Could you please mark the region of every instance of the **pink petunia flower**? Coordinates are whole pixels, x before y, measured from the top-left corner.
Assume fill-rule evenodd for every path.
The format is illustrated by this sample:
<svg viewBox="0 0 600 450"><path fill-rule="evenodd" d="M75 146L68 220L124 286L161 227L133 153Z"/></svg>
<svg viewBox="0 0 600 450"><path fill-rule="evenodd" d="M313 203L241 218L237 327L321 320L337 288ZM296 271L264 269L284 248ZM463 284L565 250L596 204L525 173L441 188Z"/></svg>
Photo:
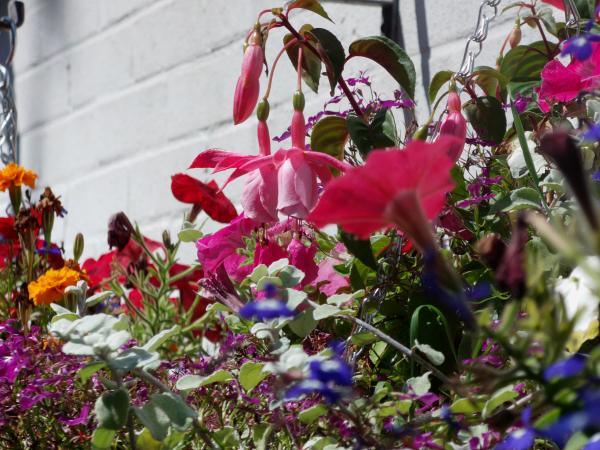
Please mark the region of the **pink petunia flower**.
<svg viewBox="0 0 600 450"><path fill-rule="evenodd" d="M550 103L557 102L565 103L573 100L578 96L581 91L588 91L600 87L600 43L592 43L593 49L591 56L584 61L574 59L566 66L557 60L553 60L547 63L541 73L542 83L538 92L540 107L544 112L550 112Z"/></svg>
<svg viewBox="0 0 600 450"><path fill-rule="evenodd" d="M365 239L375 231L395 226L407 234L416 246L422 251L433 249L436 245L428 220L437 216L446 203L446 195L454 186L449 172L454 163L448 155L448 151L456 142L456 138L442 136L435 142L430 144L419 141L413 141L404 149L375 150L370 153L364 166L351 168L344 176L334 180L329 184L314 211L307 218L320 227L330 224L339 224L344 230Z"/></svg>

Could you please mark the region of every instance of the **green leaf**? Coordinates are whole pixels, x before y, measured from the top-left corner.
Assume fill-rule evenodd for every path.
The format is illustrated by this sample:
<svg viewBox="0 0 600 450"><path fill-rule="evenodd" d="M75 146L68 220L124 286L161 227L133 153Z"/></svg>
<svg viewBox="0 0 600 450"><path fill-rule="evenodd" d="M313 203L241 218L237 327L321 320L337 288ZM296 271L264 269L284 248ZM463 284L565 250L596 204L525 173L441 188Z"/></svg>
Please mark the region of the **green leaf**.
<svg viewBox="0 0 600 450"><path fill-rule="evenodd" d="M481 402L473 402L471 399L463 398L454 402L450 407L450 411L455 414L468 414L466 415L478 413L482 409L483 405Z"/></svg>
<svg viewBox="0 0 600 450"><path fill-rule="evenodd" d="M186 375L180 378L176 383L176 388L179 390L186 390L193 389L210 384L214 383L225 382L233 379L233 376L227 370L221 369L212 374L204 377L196 375Z"/></svg>
<svg viewBox="0 0 600 450"><path fill-rule="evenodd" d="M252 439L255 445L257 450L267 450L267 446L269 438L272 432L272 428L270 425L263 423L258 423L253 426L252 432Z"/></svg>
<svg viewBox="0 0 600 450"><path fill-rule="evenodd" d="M308 87L317 93L322 70L322 63L318 56L311 51L304 51L303 54L301 75ZM291 45L286 48L286 52L295 70L297 70L298 62L298 54L299 44L296 43ZM314 28L307 24L299 28L299 33L303 35ZM283 39L284 45L286 45L295 37L291 34L286 34Z"/></svg>
<svg viewBox="0 0 600 450"><path fill-rule="evenodd" d="M501 211L506 212L515 211L523 209L540 209L542 200L538 191L532 188L526 187L519 188L511 192L509 196L498 200L493 206L490 212L494 212Z"/></svg>
<svg viewBox="0 0 600 450"><path fill-rule="evenodd" d="M316 420L323 415L327 413L328 409L324 405L318 404L299 412L298 418L302 423L309 424L313 423Z"/></svg>
<svg viewBox="0 0 600 450"><path fill-rule="evenodd" d="M92 435L91 443L94 449L103 449L110 448L112 444L115 434L115 430L98 427L94 431Z"/></svg>
<svg viewBox="0 0 600 450"><path fill-rule="evenodd" d="M510 81L531 81L540 80L540 74L543 68L548 61L546 46L542 40L528 45L519 45L509 51L502 59L500 66L500 72ZM551 50L554 51L556 44L549 43Z"/></svg>
<svg viewBox="0 0 600 450"><path fill-rule="evenodd" d="M369 332L361 332L359 333L353 334L351 339L353 344L359 346L363 346L368 345L374 342L378 339L375 335Z"/></svg>
<svg viewBox="0 0 600 450"><path fill-rule="evenodd" d="M148 401L142 408L134 407L134 412L142 424L150 431L152 438L158 441L162 441L167 437L170 424L169 416L158 405L151 401Z"/></svg>
<svg viewBox="0 0 600 450"><path fill-rule="evenodd" d="M431 363L437 366L443 364L445 359L444 354L434 349L428 344L420 344L417 342L413 347L418 350L424 354Z"/></svg>
<svg viewBox="0 0 600 450"><path fill-rule="evenodd" d="M222 449L238 449L240 445L240 440L239 436L237 432L234 428L229 426L226 426L213 433L212 436Z"/></svg>
<svg viewBox="0 0 600 450"><path fill-rule="evenodd" d="M339 308L333 305L327 304L318 305L313 311L312 314L315 320L317 321L334 316L342 311Z"/></svg>
<svg viewBox="0 0 600 450"><path fill-rule="evenodd" d="M81 382L85 384L93 374L106 366L105 362L92 362L81 368L78 372Z"/></svg>
<svg viewBox="0 0 600 450"><path fill-rule="evenodd" d="M310 334L317 326L317 321L313 317L312 310L307 310L302 312L291 321L287 324L293 332L300 337L304 338Z"/></svg>
<svg viewBox="0 0 600 450"><path fill-rule="evenodd" d="M369 58L380 65L395 79L411 98L414 98L416 78L416 71L413 63L404 50L395 41L383 36L372 36L354 41L350 46L349 53L351 57L358 56Z"/></svg>
<svg viewBox="0 0 600 450"><path fill-rule="evenodd" d="M155 439L152 434L148 428L144 428L138 436L136 440L137 446L142 450L162 450L162 442Z"/></svg>
<svg viewBox="0 0 600 450"><path fill-rule="evenodd" d="M396 145L396 139L393 115L388 108L383 108L378 110L370 123L366 123L364 119L353 113L348 114L347 121L347 125L350 137L359 150L361 156L366 157L372 149L389 147Z"/></svg>
<svg viewBox="0 0 600 450"><path fill-rule="evenodd" d="M125 425L129 409L129 397L127 391L123 389L116 389L118 390L106 392L98 398L95 404L95 413L100 427L112 430L118 430Z"/></svg>
<svg viewBox="0 0 600 450"><path fill-rule="evenodd" d="M334 34L327 30L322 28L315 28L305 33L305 34L314 45L321 59L325 65L328 78L330 82L331 90L330 94L333 96L338 80L341 76L345 63L345 53L342 45Z"/></svg>
<svg viewBox="0 0 600 450"><path fill-rule="evenodd" d="M328 154L340 160L344 160L344 149L349 135L345 118L334 116L329 116L323 118L317 122L312 131L310 143L312 150Z"/></svg>
<svg viewBox="0 0 600 450"><path fill-rule="evenodd" d="M507 77L496 69L485 66L474 68L475 81L488 96L495 96L498 86L504 92L506 88L508 81Z"/></svg>
<svg viewBox="0 0 600 450"><path fill-rule="evenodd" d="M491 397L485 404L482 411L482 418L485 419L489 417L496 409L506 402L515 399L519 395L514 389L514 385L510 385L502 388L494 393Z"/></svg>
<svg viewBox="0 0 600 450"><path fill-rule="evenodd" d="M430 372L425 372L424 374L418 377L411 378L406 381L407 386L412 389L414 393L418 396L424 395L424 394L428 393L431 388L431 383L429 379Z"/></svg>
<svg viewBox="0 0 600 450"><path fill-rule="evenodd" d="M287 10L290 11L293 9L299 8L311 11L315 13L332 22L333 22L326 12L321 4L318 0L295 0L287 5Z"/></svg>
<svg viewBox="0 0 600 450"><path fill-rule="evenodd" d="M155 352L150 352L139 347L133 347L126 350L113 359L112 364L117 369L124 371L128 371L137 368L153 367L153 365L157 365L159 361L159 355Z"/></svg>
<svg viewBox="0 0 600 450"><path fill-rule="evenodd" d="M343 231L340 231L340 239L345 246L348 252L351 254L368 267L374 270L378 269L377 263L374 257L370 240L364 240L358 239L352 235Z"/></svg>
<svg viewBox="0 0 600 450"><path fill-rule="evenodd" d="M444 71L437 72L432 79L430 83L428 92L428 96L430 103L434 103L436 99L437 95L439 91L443 85L450 81L455 72L448 70L442 70Z"/></svg>
<svg viewBox="0 0 600 450"><path fill-rule="evenodd" d="M158 350L162 344L175 335L179 332L180 328L178 325L174 325L174 326L168 329L161 331L147 341L145 345L141 348L149 352L152 352Z"/></svg>
<svg viewBox="0 0 600 450"><path fill-rule="evenodd" d="M499 143L503 140L507 125L506 115L503 106L497 98L490 96L478 97L475 102L472 98L463 108L468 119L480 138L497 143Z"/></svg>
<svg viewBox="0 0 600 450"><path fill-rule="evenodd" d="M86 307L90 307L95 305L99 303L108 298L114 294L112 291L104 291L97 294L91 296L85 300L85 303Z"/></svg>
<svg viewBox="0 0 600 450"><path fill-rule="evenodd" d="M172 426L176 429L182 431L188 430L197 415L183 400L180 396L170 393L155 394L150 397L150 401L158 407L163 410L170 420Z"/></svg>
<svg viewBox="0 0 600 450"><path fill-rule="evenodd" d="M248 361L242 365L240 369L238 378L241 385L246 391L251 391L255 387L263 380L268 376L268 373L263 372L264 363L259 363Z"/></svg>
<svg viewBox="0 0 600 450"><path fill-rule="evenodd" d="M195 242L201 238L202 238L203 234L201 231L193 228L186 228L188 229L183 229L178 232L178 239L182 242L186 243Z"/></svg>

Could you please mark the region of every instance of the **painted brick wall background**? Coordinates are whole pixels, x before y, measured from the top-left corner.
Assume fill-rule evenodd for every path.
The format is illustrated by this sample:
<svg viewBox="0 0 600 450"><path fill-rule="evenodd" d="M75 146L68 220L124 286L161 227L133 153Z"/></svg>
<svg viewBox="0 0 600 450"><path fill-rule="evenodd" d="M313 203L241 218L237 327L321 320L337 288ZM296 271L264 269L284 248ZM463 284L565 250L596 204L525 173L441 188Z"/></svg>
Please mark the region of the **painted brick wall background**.
<svg viewBox="0 0 600 450"><path fill-rule="evenodd" d="M158 238L165 227L176 233L186 208L170 195L170 175L184 170L201 150L214 147L249 153L257 152L254 120L235 127L231 123L232 98L242 56L241 45L259 10L274 5L273 0L26 0L26 21L18 33L18 45L15 60L16 92L21 138L21 162L41 174L40 188L49 184L62 198L69 213L57 226L56 237L64 239L69 252L75 233L86 232L86 255L96 255L106 249L107 218L122 209L151 237ZM422 78L426 81L439 69L458 69L466 37L473 29L480 0L400 0L400 8L405 47L419 71L417 98L421 120L427 113ZM336 32L346 48L355 37L379 34L382 20L381 7L328 2L324 5L336 24L331 24L306 11L295 15L292 21L299 26L304 22L327 27ZM294 81L292 65L284 59L278 70L271 98L271 134L281 133L289 122ZM511 25L511 17L500 17L494 22L485 49L477 62L493 65L494 57ZM368 66L376 91L390 94L395 87L392 79L373 66ZM329 96L323 82L319 96L307 92L307 114L315 114ZM267 55L270 62L284 32L273 32ZM240 184L232 184L226 191L238 204ZM345 74L351 76L362 65L352 63ZM209 177L205 171L190 173L208 181ZM193 250L189 245L186 258L192 258ZM214 229L215 224L206 224L206 230Z"/></svg>

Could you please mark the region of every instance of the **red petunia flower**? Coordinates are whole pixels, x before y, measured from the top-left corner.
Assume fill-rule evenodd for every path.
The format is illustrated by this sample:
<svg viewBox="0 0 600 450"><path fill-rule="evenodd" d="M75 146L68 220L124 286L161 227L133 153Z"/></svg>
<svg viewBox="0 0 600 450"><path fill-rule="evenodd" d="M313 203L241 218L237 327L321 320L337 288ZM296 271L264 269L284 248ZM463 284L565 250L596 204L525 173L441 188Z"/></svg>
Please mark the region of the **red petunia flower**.
<svg viewBox="0 0 600 450"><path fill-rule="evenodd" d="M338 224L345 230L365 239L375 231L395 226L407 234L415 245L422 251L436 247L428 220L434 218L440 213L446 202L446 195L453 187L450 171L454 163L448 155L449 149L456 144L456 137L442 136L435 142L430 144L419 141L413 141L404 149L375 150L370 153L364 166L355 167L347 171L345 175L332 181L325 187L325 191L314 211L307 218L320 227L330 224Z"/></svg>
<svg viewBox="0 0 600 450"><path fill-rule="evenodd" d="M551 5L564 11L564 0L542 0L542 3L545 3Z"/></svg>
<svg viewBox="0 0 600 450"><path fill-rule="evenodd" d="M234 206L226 196L221 191L215 181L211 181L206 184L186 174L177 174L172 176L171 189L175 198L181 202L195 205L201 207L213 220L223 223L228 223L238 216Z"/></svg>

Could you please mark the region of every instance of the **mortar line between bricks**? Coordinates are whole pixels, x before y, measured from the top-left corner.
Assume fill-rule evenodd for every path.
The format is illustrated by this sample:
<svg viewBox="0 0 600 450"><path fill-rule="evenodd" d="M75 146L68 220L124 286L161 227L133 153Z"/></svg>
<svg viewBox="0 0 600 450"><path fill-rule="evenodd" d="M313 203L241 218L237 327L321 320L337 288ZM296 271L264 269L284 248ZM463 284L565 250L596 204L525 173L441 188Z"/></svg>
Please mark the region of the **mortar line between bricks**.
<svg viewBox="0 0 600 450"><path fill-rule="evenodd" d="M30 73L42 68L60 58L63 54L79 48L106 36L119 31L123 28L128 26L132 22L151 13L167 4L175 2L173 0L156 0L147 5L143 5L136 9L134 9L114 21L108 21L106 25L77 41L67 45L41 58L26 66L17 72L18 76L26 77Z"/></svg>
<svg viewBox="0 0 600 450"><path fill-rule="evenodd" d="M48 120L42 121L29 128L22 130L21 135L37 132L41 129L47 129L69 121L74 118L81 116L94 109L111 103L112 101L144 89L149 86L160 83L162 81L168 81L169 75L175 72L181 71L182 72L200 62L213 56L217 57L221 55L210 51L192 58L184 60L177 64L171 66L166 70L157 71L152 75L128 85L99 96L87 102L77 105L77 108L59 116L53 117ZM237 40L234 40L220 50L225 49L237 43Z"/></svg>

